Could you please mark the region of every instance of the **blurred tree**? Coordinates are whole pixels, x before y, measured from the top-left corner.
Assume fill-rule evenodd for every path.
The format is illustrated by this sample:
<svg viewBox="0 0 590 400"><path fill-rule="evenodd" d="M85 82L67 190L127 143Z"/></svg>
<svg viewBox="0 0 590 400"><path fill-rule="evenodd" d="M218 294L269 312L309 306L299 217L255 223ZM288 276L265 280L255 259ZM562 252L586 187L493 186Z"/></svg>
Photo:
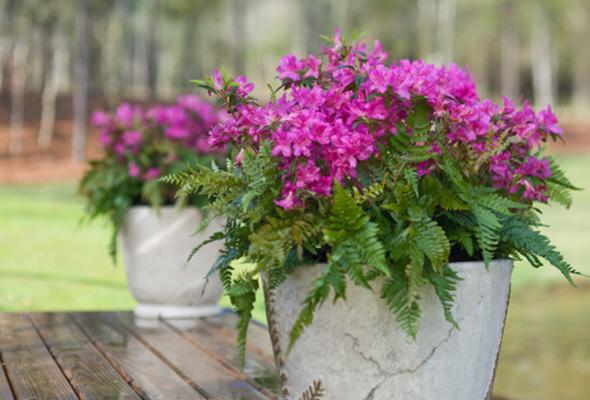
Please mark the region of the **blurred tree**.
<svg viewBox="0 0 590 400"><path fill-rule="evenodd" d="M533 80L534 100L537 105L553 104L554 96L554 76L551 31L551 22L548 15L548 9L546 5L541 2L535 1L532 4L532 17L533 19L531 33L531 63Z"/></svg>
<svg viewBox="0 0 590 400"><path fill-rule="evenodd" d="M501 86L500 90L502 94L510 98L517 99L520 95L520 55L519 32L519 8L516 0L500 0L499 20L500 30L500 59L501 63L500 68L501 82Z"/></svg>
<svg viewBox="0 0 590 400"><path fill-rule="evenodd" d="M90 27L90 9L89 0L78 0L78 4L75 29L76 42L75 77L73 103L74 115L72 145L72 158L74 161L81 162L85 160L85 152L88 106L89 67Z"/></svg>
<svg viewBox="0 0 590 400"><path fill-rule="evenodd" d="M573 32L570 51L576 55L572 59L572 101L575 109L578 114L582 114L590 108L590 51L588 51L588 40L590 37L590 3L586 0L575 0L572 5L569 11L568 19L572 24Z"/></svg>
<svg viewBox="0 0 590 400"><path fill-rule="evenodd" d="M41 24L43 27L43 50L45 60L43 64L44 75L41 102L41 112L40 125L38 133L38 144L43 148L48 148L51 144L53 136L55 123L57 97L64 83L64 78L68 73L67 69L68 45L66 38L67 35L65 25L68 10L61 10L58 0L48 0L43 8L39 9L40 13Z"/></svg>

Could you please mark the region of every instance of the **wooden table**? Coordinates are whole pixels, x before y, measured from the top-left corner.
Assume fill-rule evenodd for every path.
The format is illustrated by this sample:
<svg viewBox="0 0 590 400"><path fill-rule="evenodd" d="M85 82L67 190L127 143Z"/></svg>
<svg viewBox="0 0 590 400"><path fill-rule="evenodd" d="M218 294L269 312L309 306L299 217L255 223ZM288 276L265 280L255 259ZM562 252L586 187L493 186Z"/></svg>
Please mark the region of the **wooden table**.
<svg viewBox="0 0 590 400"><path fill-rule="evenodd" d="M110 312L106 313L56 313L0 314L0 400L117 399L159 399L163 400L214 399L232 400L273 399L272 390L277 385L268 333L263 326L253 323L250 328L247 362L243 373L239 368L235 343L235 330L236 316L229 312L213 317L179 323L135 320L130 312Z"/></svg>

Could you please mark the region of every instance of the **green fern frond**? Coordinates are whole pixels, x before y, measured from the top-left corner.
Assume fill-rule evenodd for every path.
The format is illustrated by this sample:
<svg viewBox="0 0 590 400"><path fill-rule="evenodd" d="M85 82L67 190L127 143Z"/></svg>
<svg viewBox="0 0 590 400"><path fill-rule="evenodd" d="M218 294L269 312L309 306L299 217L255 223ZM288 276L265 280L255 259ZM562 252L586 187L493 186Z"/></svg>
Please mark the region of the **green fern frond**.
<svg viewBox="0 0 590 400"><path fill-rule="evenodd" d="M466 252L471 258L474 254L474 246L473 237L471 233L464 229L456 228L447 233L449 242L456 243L460 245Z"/></svg>
<svg viewBox="0 0 590 400"><path fill-rule="evenodd" d="M376 182L364 188L360 191L357 187L353 187L353 196L356 203L360 205L365 203L368 201L373 201L377 199L382 195L386 185L382 182Z"/></svg>
<svg viewBox="0 0 590 400"><path fill-rule="evenodd" d="M528 207L527 205L517 202L499 194L500 193L487 193L479 193L476 195L474 200L479 206L484 207L493 212L502 214L507 215L512 215L515 210L519 210Z"/></svg>
<svg viewBox="0 0 590 400"><path fill-rule="evenodd" d="M417 170L414 168L406 168L404 172L404 176L405 180L409 183L413 190L417 198L419 197L419 188L418 184L419 182Z"/></svg>
<svg viewBox="0 0 590 400"><path fill-rule="evenodd" d="M442 271L442 267L448 260L450 252L450 243L445 232L435 221L429 219L424 219L414 224L415 228L414 242L416 246L421 252L427 256L434 268L438 271Z"/></svg>
<svg viewBox="0 0 590 400"><path fill-rule="evenodd" d="M187 262L189 262L200 249L206 245L220 240L224 239L225 235L224 231L217 231L209 236L209 238L205 240L191 250L191 252L187 258Z"/></svg>
<svg viewBox="0 0 590 400"><path fill-rule="evenodd" d="M563 171L552 157L546 157L549 160L552 176L547 179L547 193L552 201L562 204L568 209L570 208L573 202L573 200L570 190L581 190L573 185L571 181L567 177Z"/></svg>
<svg viewBox="0 0 590 400"><path fill-rule="evenodd" d="M476 233L476 236L480 250L481 250L484 262L487 268L494 257L495 252L498 246L500 240L500 236L499 232L501 225L496 214L488 209L481 207L474 207L473 212L478 224L478 229Z"/></svg>
<svg viewBox="0 0 590 400"><path fill-rule="evenodd" d="M570 265L551 243L549 239L544 235L518 218L507 218L502 221L504 225L500 233L502 241L506 242L520 254L526 258L532 265L538 267L542 265L540 258L547 260L553 266L561 272L571 285L576 287L571 275L583 275Z"/></svg>
<svg viewBox="0 0 590 400"><path fill-rule="evenodd" d="M436 294L440 301L443 308L445 319L457 328L459 328L457 323L452 313L452 309L454 302L454 291L455 293L457 283L462 280L455 271L452 270L449 265L445 265L441 274L438 273L431 268L425 268L425 277L432 285Z"/></svg>
<svg viewBox="0 0 590 400"><path fill-rule="evenodd" d="M347 260L345 268L355 264L359 266L368 265L377 269L388 277L390 273L385 258L385 249L379 238L379 233L377 225L371 222L366 214L349 193L340 186L335 185L334 201L326 225L323 230L325 240L332 248L331 256L332 262L337 263L341 260Z"/></svg>
<svg viewBox="0 0 590 400"><path fill-rule="evenodd" d="M408 294L409 287L407 279L403 274L397 274L392 278L387 278L382 286L381 296L386 302L390 310L396 317L396 319L400 326L410 337L415 338L418 331L421 312L417 300L408 304L409 292Z"/></svg>
<svg viewBox="0 0 590 400"><path fill-rule="evenodd" d="M303 306L297 318L290 331L288 350L288 354L303 333L306 327L310 325L313 321L313 316L316 309L323 304L330 294L330 276L332 267L328 266L326 271L320 277L316 279L312 288L303 302Z"/></svg>
<svg viewBox="0 0 590 400"><path fill-rule="evenodd" d="M258 289L258 279L253 278L244 273L238 275L227 292L230 298L232 305L236 307L239 318L237 325L237 342L239 353L240 364L243 369L245 363L246 344L248 329L250 321L252 317L252 312L256 298L256 292Z"/></svg>

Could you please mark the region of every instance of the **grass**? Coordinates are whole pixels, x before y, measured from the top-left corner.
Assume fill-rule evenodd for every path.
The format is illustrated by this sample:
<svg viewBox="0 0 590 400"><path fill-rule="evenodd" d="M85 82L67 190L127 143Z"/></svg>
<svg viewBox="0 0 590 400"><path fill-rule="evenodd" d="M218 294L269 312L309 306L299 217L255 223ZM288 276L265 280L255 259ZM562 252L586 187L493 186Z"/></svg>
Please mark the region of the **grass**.
<svg viewBox="0 0 590 400"><path fill-rule="evenodd" d="M30 186L0 186L0 311L122 309L131 308L134 303L127 289L124 270L121 266L114 267L107 256L108 227L102 224L81 225L80 220L83 213L83 202L76 196L74 183Z"/></svg>
<svg viewBox="0 0 590 400"><path fill-rule="evenodd" d="M0 186L0 311L124 309L131 308L134 303L126 288L124 269L121 265L113 266L107 256L108 226L99 222L81 225L80 220L83 214L83 203L75 193L75 184L24 185ZM590 273L590 191L575 192L575 203L571 210L567 211L560 207L543 207L548 233L574 267L583 272ZM538 272L524 263L518 263L514 274L513 285L517 293L527 285L546 285L556 281L560 274L550 267ZM586 172L590 163L585 156L561 156L561 161L570 178L579 186L590 188L590 175ZM257 307L256 318L264 319L261 297Z"/></svg>

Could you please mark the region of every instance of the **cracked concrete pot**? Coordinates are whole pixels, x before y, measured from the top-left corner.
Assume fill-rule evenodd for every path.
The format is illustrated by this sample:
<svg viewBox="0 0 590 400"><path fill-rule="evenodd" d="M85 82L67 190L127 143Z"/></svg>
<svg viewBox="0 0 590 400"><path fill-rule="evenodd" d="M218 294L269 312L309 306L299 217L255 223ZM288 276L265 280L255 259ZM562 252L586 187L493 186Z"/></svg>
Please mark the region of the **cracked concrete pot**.
<svg viewBox="0 0 590 400"><path fill-rule="evenodd" d="M134 206L127 212L120 233L120 240L123 258L127 273L128 287L138 304L134 310L136 317L143 318L191 318L219 313L218 303L222 292L222 285L217 277L211 278L203 294L204 277L218 257L221 244L217 242L208 245L201 249L187 265L187 259L192 249L221 227L219 221L212 221L202 233L194 234L202 219L199 211L191 207L179 210L172 206L161 207L159 211L147 206Z"/></svg>
<svg viewBox="0 0 590 400"><path fill-rule="evenodd" d="M492 262L487 271L482 262L451 263L451 267L464 279L457 285L454 315L461 329L456 329L444 320L441 304L430 286L424 286L421 295L422 317L419 334L414 342L397 327L394 317L378 294L378 287L373 294L348 282L346 303L340 300L333 306L329 300L316 312L313 323L307 328L288 356L286 352L289 332L300 310L301 304L313 282L321 273L325 265L298 268L278 289L270 291L265 287L268 320L276 363L281 377L284 399L296 400L315 381L321 381L327 399L356 400L482 400L490 398L508 303L512 265L511 260L498 260Z"/></svg>

